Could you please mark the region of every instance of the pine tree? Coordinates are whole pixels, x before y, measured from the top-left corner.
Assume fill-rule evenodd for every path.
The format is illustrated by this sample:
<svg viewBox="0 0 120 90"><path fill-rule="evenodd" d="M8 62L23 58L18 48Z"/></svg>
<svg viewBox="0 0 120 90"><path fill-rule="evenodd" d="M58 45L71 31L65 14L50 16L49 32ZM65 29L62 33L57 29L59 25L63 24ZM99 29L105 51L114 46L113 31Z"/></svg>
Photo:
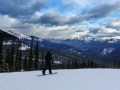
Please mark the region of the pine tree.
<svg viewBox="0 0 120 90"><path fill-rule="evenodd" d="M14 63L14 55L15 51L13 43L10 50L10 51L8 55L9 55L8 58L7 63L8 61L9 71L13 71Z"/></svg>
<svg viewBox="0 0 120 90"><path fill-rule="evenodd" d="M2 53L3 47L3 38L4 37L0 36L0 71L3 71L3 51Z"/></svg>
<svg viewBox="0 0 120 90"><path fill-rule="evenodd" d="M63 70L65 67L64 62L62 62L61 67Z"/></svg>
<svg viewBox="0 0 120 90"><path fill-rule="evenodd" d="M77 69L78 69L78 65L79 67L78 62L77 60L76 60L74 60L74 68Z"/></svg>
<svg viewBox="0 0 120 90"><path fill-rule="evenodd" d="M115 60L114 63L113 67L114 65L114 68L118 68L118 61Z"/></svg>
<svg viewBox="0 0 120 90"><path fill-rule="evenodd" d="M70 61L68 59L67 64L67 69L70 69Z"/></svg>
<svg viewBox="0 0 120 90"><path fill-rule="evenodd" d="M86 66L87 66L85 61L83 61L81 65L81 68L86 68Z"/></svg>
<svg viewBox="0 0 120 90"><path fill-rule="evenodd" d="M90 63L90 67L93 68L95 67L95 65L93 61L91 59Z"/></svg>
<svg viewBox="0 0 120 90"><path fill-rule="evenodd" d="M27 71L28 67L28 61L26 56L25 55L24 64L23 62L23 67L24 71Z"/></svg>
<svg viewBox="0 0 120 90"><path fill-rule="evenodd" d="M40 66L41 64L40 69L42 69L43 68L45 63L44 62L44 58L45 52L43 51L41 56L42 60Z"/></svg>
<svg viewBox="0 0 120 90"><path fill-rule="evenodd" d="M19 71L21 71L22 67L22 62L21 64L22 60L22 52L20 48L19 53L19 58L18 56L19 64Z"/></svg>
<svg viewBox="0 0 120 90"><path fill-rule="evenodd" d="M29 70L33 70L33 39L32 37L31 43L29 55L28 68Z"/></svg>
<svg viewBox="0 0 120 90"><path fill-rule="evenodd" d="M10 55L10 49L8 49L7 51L6 49L6 53L5 66L7 71L9 71L9 63L10 59L9 61Z"/></svg>
<svg viewBox="0 0 120 90"><path fill-rule="evenodd" d="M34 69L37 70L39 69L39 64L38 66L39 62L39 41L37 37L37 39L35 51L35 60Z"/></svg>
<svg viewBox="0 0 120 90"><path fill-rule="evenodd" d="M16 55L15 64L15 70L18 71L19 71L19 47L17 47Z"/></svg>

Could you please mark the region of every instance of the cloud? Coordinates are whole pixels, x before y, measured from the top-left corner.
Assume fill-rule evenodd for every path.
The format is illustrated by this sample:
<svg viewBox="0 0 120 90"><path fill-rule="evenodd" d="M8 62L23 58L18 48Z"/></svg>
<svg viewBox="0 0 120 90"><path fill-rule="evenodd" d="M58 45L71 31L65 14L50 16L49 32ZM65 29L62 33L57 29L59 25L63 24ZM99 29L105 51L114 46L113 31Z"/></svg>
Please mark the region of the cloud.
<svg viewBox="0 0 120 90"><path fill-rule="evenodd" d="M16 18L16 17L22 21L26 22L27 23L37 24L54 25L58 25L73 24L80 23L84 21L89 21L87 20L102 18L108 16L119 9L120 7L120 1L115 2L117 3L107 4L101 4L97 6L94 6L93 8L86 11L87 10L84 10L78 14L76 14L73 16L69 16L63 15L68 12L72 12L72 9L75 10L79 8L80 6L77 5L82 4L87 5L89 3L95 1L93 0L76 0L72 0L68 1L62 0L62 3L60 7L64 14L58 12L53 10L47 10L43 13L39 11L46 7L47 7L47 2L44 0L26 0L0 0L0 13L3 15L9 15L11 17ZM10 3L5 3L8 2Z"/></svg>
<svg viewBox="0 0 120 90"><path fill-rule="evenodd" d="M62 39L69 38L74 38L72 37L80 38L84 36L87 36L95 38L102 37L115 37L120 36L120 21L119 17L117 16L115 16L119 18L115 19L113 19L109 21L105 21L106 23L106 25L99 25L97 21L101 20L102 23L102 19L105 19L105 17L109 17L109 19L114 18L114 14L119 11L120 7L120 1L118 0L114 0L114 3L113 1L105 0L102 1L100 0L97 1L93 0L72 0L68 1L62 0L63 1L61 5L53 7L49 7L49 9L46 8L48 3L44 0L0 0L0 23L0 28L6 30L13 29L21 33L29 35L34 35L43 38L59 39L62 38ZM94 5L94 4L89 7L92 2L95 1L94 3L101 1L101 2L100 4ZM92 20L97 20L93 23L90 23L89 21ZM63 12L59 11L56 11L60 9L64 11ZM73 15L70 15L66 13L73 13ZM83 25L84 22L88 22L84 24ZM78 11L77 13L74 12ZM104 3L102 2L104 1L105 1ZM78 9L81 8L83 9ZM86 8L87 6L87 10Z"/></svg>
<svg viewBox="0 0 120 90"><path fill-rule="evenodd" d="M11 29L11 26L15 26L13 25L20 23L20 21L14 18L9 17L11 16L5 15L0 15L0 28L3 29Z"/></svg>
<svg viewBox="0 0 120 90"><path fill-rule="evenodd" d="M0 24L1 22L0 28L4 30L14 29L15 31L28 35L33 35L37 36L41 38L57 39L61 39L76 38L81 38L85 36L85 37L88 36L92 38L100 38L115 37L120 36L120 30L113 28L107 27L109 24L105 26L96 25L95 23L89 23L88 27L86 24L80 24L64 25L58 26L52 25L48 26L41 24L38 23L36 24L22 22L18 19L15 19L7 15L0 15ZM115 26L117 25L119 24L115 24Z"/></svg>
<svg viewBox="0 0 120 90"><path fill-rule="evenodd" d="M85 7L89 5L92 1L93 0L71 0L80 6L81 7Z"/></svg>
<svg viewBox="0 0 120 90"><path fill-rule="evenodd" d="M0 13L3 15L8 15L14 17L22 17L23 15L23 17L34 14L35 12L40 10L41 9L46 7L46 2L45 4L44 0L33 0L35 1L31 0L0 0Z"/></svg>
<svg viewBox="0 0 120 90"><path fill-rule="evenodd" d="M0 24L0 29L7 31L11 29L13 29L21 33L24 33L24 34L32 34L28 32L33 32L32 28L33 29L32 27L34 27L34 25L33 26L30 24L29 23L23 23L23 22L21 22L19 19L16 18L13 18L7 15L0 15L0 22L1 24ZM31 29L30 29L31 28Z"/></svg>
<svg viewBox="0 0 120 90"><path fill-rule="evenodd" d="M97 6L92 9L87 11L83 11L83 12L73 17L71 17L71 23L76 23L89 20L94 19L98 19L103 18L109 16L110 17L112 13L120 9L120 1L116 2L117 3L110 5L112 4L104 4Z"/></svg>
<svg viewBox="0 0 120 90"><path fill-rule="evenodd" d="M75 25L70 25L54 26L48 26L41 24L35 24L22 22L18 19L15 19L7 15L0 15L0 20L1 26L0 24L0 29L7 30L12 29L20 33L22 33L28 35L33 35L37 36L41 38L47 38L51 39L49 38L54 39L52 38L56 39L67 38L73 36L74 34L79 35L74 31L80 29L79 31L81 31L78 33L83 32L80 28L81 28L81 26Z"/></svg>
<svg viewBox="0 0 120 90"><path fill-rule="evenodd" d="M89 15L89 18L99 18L104 17L109 15L115 11L118 11L116 10L120 9L120 1L116 2L117 3L110 5L112 4L103 4L98 6L94 8L90 11L88 11Z"/></svg>
<svg viewBox="0 0 120 90"><path fill-rule="evenodd" d="M112 4L118 2L116 1L120 1L120 0L70 0L77 4L81 7L84 8L88 8L89 6L89 8L100 5L105 4ZM63 0L63 1L64 1L65 0Z"/></svg>
<svg viewBox="0 0 120 90"><path fill-rule="evenodd" d="M52 10L48 11L44 14L39 16L39 18L35 20L29 22L34 23L38 23L48 25L63 25L68 23L69 22L69 18L61 15L61 14L58 13Z"/></svg>
<svg viewBox="0 0 120 90"><path fill-rule="evenodd" d="M108 28L111 28L116 29L120 31L120 19L118 18L114 19L109 20L109 23L107 25Z"/></svg>
<svg viewBox="0 0 120 90"><path fill-rule="evenodd" d="M34 21L34 23L38 23L51 25L57 25L72 24L81 23L81 22L90 20L94 19L98 19L103 18L108 16L110 17L112 13L120 9L120 3L119 1L113 4L105 4L99 5L95 7L90 10L86 11L84 11L81 13L77 15L68 17L66 16L60 15L62 14L55 12L57 11L50 10L45 13L40 17L39 16L38 20ZM72 4L71 3L69 4L68 2L68 6ZM65 8L64 6L63 8Z"/></svg>
<svg viewBox="0 0 120 90"><path fill-rule="evenodd" d="M101 27L101 29L100 27L101 31L100 29L98 33L107 34L113 34L111 35L116 34L114 35L120 34L120 31L117 30L112 28Z"/></svg>
<svg viewBox="0 0 120 90"><path fill-rule="evenodd" d="M66 12L64 13L69 12L75 11L74 10L79 8L79 5L73 1L72 0L66 1L67 0L62 0L62 3L60 7L58 8L62 11L60 12Z"/></svg>

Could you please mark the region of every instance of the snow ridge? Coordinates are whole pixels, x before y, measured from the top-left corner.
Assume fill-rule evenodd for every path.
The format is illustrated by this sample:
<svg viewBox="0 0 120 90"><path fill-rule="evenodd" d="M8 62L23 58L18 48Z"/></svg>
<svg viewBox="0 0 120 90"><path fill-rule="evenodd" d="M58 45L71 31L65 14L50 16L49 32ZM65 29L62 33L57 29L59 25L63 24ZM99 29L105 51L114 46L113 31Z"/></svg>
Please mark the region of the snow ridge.
<svg viewBox="0 0 120 90"><path fill-rule="evenodd" d="M31 39L29 36L21 34L12 30L9 30L8 32L9 34L14 36L20 39Z"/></svg>
<svg viewBox="0 0 120 90"><path fill-rule="evenodd" d="M116 49L114 48L104 48L102 52L102 55L106 55L111 53Z"/></svg>

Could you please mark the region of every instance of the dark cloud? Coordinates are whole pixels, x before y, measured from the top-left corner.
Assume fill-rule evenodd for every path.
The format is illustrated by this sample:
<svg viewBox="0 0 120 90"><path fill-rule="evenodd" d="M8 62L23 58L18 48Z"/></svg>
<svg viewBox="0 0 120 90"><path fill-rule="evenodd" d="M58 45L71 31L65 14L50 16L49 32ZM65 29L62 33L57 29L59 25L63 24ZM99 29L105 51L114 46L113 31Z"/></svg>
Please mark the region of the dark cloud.
<svg viewBox="0 0 120 90"><path fill-rule="evenodd" d="M14 18L18 18L18 16L21 20L22 21L29 23L37 24L37 23L41 24L50 25L61 25L70 24L74 24L89 20L94 19L102 18L108 16L110 16L113 12L118 10L120 7L120 1L117 2L113 4L104 4L97 6L92 9L87 11L83 11L83 12L77 15L68 17L56 12L57 11L45 11L47 12L43 14L39 17L36 19L35 17L35 20L31 20L31 16L37 12L38 10L38 12L42 9L46 7L47 7L47 5L45 1L46 0L0 0L0 13L3 15L8 15ZM77 7L75 3L71 1L65 1L67 2L62 3L60 8L62 8L60 9L67 12L69 10L75 9Z"/></svg>
<svg viewBox="0 0 120 90"><path fill-rule="evenodd" d="M90 20L93 19L97 19L102 18L108 16L112 15L111 14L119 9L120 9L120 1L116 2L116 3L111 5L109 4L104 4L97 6L92 9L88 11L84 11L81 13L73 17L71 17L68 23L73 23L71 24L78 23L84 21Z"/></svg>
<svg viewBox="0 0 120 90"><path fill-rule="evenodd" d="M89 16L89 18L101 18L109 15L115 11L117 11L120 7L120 1L116 2L115 4L109 5L111 4L106 4L100 5L94 8L90 11L88 12Z"/></svg>
<svg viewBox="0 0 120 90"><path fill-rule="evenodd" d="M116 18L116 19L109 20L109 22L106 26L107 28L111 28L115 29L120 30L120 18Z"/></svg>
<svg viewBox="0 0 120 90"><path fill-rule="evenodd" d="M94 28L91 28L89 32L89 33L96 34L98 33L99 29L98 27Z"/></svg>
<svg viewBox="0 0 120 90"><path fill-rule="evenodd" d="M48 25L62 25L69 24L69 25L82 22L83 21L87 20L88 16L87 14L85 15L86 14L82 15L84 14L77 16L67 17L60 14L54 11L49 11L47 12L41 16L36 20L31 20L28 22L36 24L38 23Z"/></svg>
<svg viewBox="0 0 120 90"><path fill-rule="evenodd" d="M61 15L55 12L54 13L52 12L46 13L38 19L36 23L41 23L46 24L57 25L72 24L78 23L89 20L94 19L102 18L108 16L112 15L110 14L116 11L120 8L120 3L119 1L115 3L111 5L112 4L104 4L97 6L92 9L88 11L84 11L81 13L75 16L69 17L70 18ZM68 2L68 6L72 5L71 4L71 3L69 4Z"/></svg>
<svg viewBox="0 0 120 90"><path fill-rule="evenodd" d="M35 23L39 23L49 25L63 25L68 23L69 19L69 18L66 17L61 15L58 13L54 11L49 11L47 12L40 17L40 18L35 21L31 21L32 24L32 22Z"/></svg>
<svg viewBox="0 0 120 90"><path fill-rule="evenodd" d="M23 17L27 15L30 15L43 8L47 6L46 5L44 1L45 0L33 0L35 1L31 0L0 0L0 13L4 15L10 15L12 17L16 17L23 16Z"/></svg>

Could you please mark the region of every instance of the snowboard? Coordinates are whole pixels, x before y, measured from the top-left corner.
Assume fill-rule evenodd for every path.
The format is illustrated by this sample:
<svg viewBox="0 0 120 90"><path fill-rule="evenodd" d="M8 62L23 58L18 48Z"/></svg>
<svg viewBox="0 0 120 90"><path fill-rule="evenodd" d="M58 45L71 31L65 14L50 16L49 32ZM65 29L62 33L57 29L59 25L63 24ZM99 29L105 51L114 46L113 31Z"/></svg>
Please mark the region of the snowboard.
<svg viewBox="0 0 120 90"><path fill-rule="evenodd" d="M36 75L39 76L43 76L50 75L57 74L57 72L53 72L52 74L48 74L42 75L44 74L40 75Z"/></svg>

